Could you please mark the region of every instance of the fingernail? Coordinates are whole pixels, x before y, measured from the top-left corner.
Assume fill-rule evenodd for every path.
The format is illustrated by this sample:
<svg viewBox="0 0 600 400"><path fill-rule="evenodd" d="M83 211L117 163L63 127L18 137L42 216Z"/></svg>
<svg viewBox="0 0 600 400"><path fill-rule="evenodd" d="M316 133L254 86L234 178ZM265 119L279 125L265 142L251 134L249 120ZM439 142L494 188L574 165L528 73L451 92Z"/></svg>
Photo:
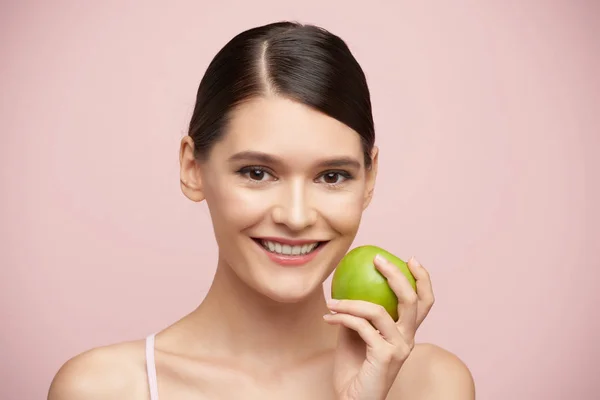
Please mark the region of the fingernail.
<svg viewBox="0 0 600 400"><path fill-rule="evenodd" d="M384 263L386 260L382 255L378 254L375 256L375 260L380 263Z"/></svg>
<svg viewBox="0 0 600 400"><path fill-rule="evenodd" d="M420 267L421 265L413 255L411 258L411 259L413 263L413 265L417 266L415 267Z"/></svg>
<svg viewBox="0 0 600 400"><path fill-rule="evenodd" d="M327 305L330 306L334 306L339 303L339 300L333 299L331 299L327 301Z"/></svg>

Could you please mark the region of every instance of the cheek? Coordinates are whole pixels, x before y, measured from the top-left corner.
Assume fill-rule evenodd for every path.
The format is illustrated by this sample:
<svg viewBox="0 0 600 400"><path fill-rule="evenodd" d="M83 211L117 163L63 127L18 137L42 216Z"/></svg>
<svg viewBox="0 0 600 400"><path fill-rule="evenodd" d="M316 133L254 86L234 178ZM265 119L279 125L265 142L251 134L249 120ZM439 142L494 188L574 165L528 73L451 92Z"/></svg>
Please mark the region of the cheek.
<svg viewBox="0 0 600 400"><path fill-rule="evenodd" d="M268 204L260 190L249 190L246 188L242 188L234 184L222 184L218 185L210 185L206 189L206 200L215 224L219 224L219 229L227 230L231 229L238 231L253 225L260 221L264 216L268 208Z"/></svg>
<svg viewBox="0 0 600 400"><path fill-rule="evenodd" d="M337 193L328 193L319 197L319 213L328 223L334 230L343 235L355 235L358 229L362 215L364 200L363 192L359 190L354 191L345 191Z"/></svg>

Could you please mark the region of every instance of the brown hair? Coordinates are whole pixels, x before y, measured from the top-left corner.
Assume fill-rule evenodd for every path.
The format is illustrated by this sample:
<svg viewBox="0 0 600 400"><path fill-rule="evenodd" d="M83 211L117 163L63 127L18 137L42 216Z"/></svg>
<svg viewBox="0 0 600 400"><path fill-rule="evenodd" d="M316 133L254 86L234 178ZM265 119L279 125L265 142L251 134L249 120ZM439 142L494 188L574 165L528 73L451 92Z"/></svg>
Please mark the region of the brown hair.
<svg viewBox="0 0 600 400"><path fill-rule="evenodd" d="M270 93L298 101L343 123L353 129L361 136L365 157L365 165L370 168L371 160L370 154L374 144L375 136L369 89L363 71L346 44L341 38L319 27L291 22L278 22L247 30L235 36L218 52L208 67L200 83L197 93L196 102L188 131L195 144L196 158L201 160L207 157L212 147L224 134L229 116L235 106L254 97L263 96Z"/></svg>

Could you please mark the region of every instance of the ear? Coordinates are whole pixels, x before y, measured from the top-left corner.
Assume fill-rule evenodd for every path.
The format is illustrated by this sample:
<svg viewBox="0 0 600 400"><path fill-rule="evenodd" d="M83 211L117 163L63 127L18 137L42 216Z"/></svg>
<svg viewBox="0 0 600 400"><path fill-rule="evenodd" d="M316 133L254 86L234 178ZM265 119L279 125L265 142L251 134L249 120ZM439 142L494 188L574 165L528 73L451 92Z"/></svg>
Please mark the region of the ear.
<svg viewBox="0 0 600 400"><path fill-rule="evenodd" d="M373 147L371 154L371 160L372 160L370 168L366 172L366 180L365 195L363 207L363 210L367 208L371 202L373 197L378 168L378 159L379 151L378 147Z"/></svg>
<svg viewBox="0 0 600 400"><path fill-rule="evenodd" d="M184 195L192 201L197 202L204 200L204 196L201 175L200 167L195 157L195 148L193 140L190 136L185 136L181 141L179 158L180 162L180 179L181 189Z"/></svg>

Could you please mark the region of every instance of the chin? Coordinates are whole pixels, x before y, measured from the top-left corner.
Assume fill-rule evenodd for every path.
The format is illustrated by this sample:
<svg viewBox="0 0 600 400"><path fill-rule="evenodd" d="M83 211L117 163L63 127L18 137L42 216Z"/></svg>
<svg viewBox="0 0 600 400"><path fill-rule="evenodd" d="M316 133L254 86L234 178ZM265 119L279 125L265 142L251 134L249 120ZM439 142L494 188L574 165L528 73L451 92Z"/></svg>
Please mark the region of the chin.
<svg viewBox="0 0 600 400"><path fill-rule="evenodd" d="M269 276L264 276L252 285L256 291L275 302L282 303L299 303L319 293L322 289L322 283L321 274L316 271L311 271L312 274L307 271L303 274L298 271L280 271L284 273L276 274L270 273Z"/></svg>
<svg viewBox="0 0 600 400"><path fill-rule="evenodd" d="M315 289L311 291L300 290L292 291L274 290L262 291L263 296L264 295L273 301L278 303L291 304L300 303L311 297L311 295L315 295L316 289Z"/></svg>

